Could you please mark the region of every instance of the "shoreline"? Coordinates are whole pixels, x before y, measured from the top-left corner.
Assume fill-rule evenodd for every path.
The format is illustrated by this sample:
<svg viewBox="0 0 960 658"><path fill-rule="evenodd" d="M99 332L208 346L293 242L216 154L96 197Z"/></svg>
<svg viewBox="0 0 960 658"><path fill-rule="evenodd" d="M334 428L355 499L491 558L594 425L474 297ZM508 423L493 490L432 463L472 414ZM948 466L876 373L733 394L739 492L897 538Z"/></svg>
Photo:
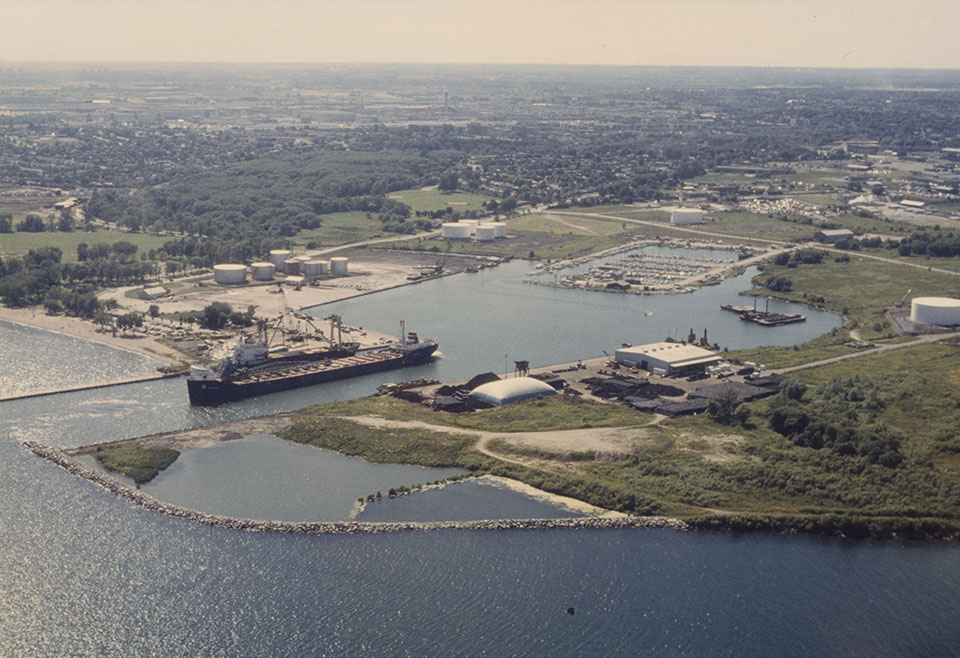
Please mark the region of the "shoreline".
<svg viewBox="0 0 960 658"><path fill-rule="evenodd" d="M678 530L691 529L688 524L680 520L662 516L640 517L581 517L570 519L521 519L425 522L362 522L352 521L330 522L300 522L242 519L204 513L164 502L84 465L71 458L61 449L31 441L25 441L20 444L33 454L58 466L73 475L78 476L144 509L206 525L250 532L270 532L319 535L336 534L375 534L417 531L448 530L531 530L584 528L597 529L620 528L660 528Z"/></svg>
<svg viewBox="0 0 960 658"><path fill-rule="evenodd" d="M0 321L38 329L70 337L102 344L107 346L148 357L163 364L180 366L187 361L184 355L150 337L113 336L109 331L100 331L89 321L73 317L48 315L38 307L16 308L0 306Z"/></svg>

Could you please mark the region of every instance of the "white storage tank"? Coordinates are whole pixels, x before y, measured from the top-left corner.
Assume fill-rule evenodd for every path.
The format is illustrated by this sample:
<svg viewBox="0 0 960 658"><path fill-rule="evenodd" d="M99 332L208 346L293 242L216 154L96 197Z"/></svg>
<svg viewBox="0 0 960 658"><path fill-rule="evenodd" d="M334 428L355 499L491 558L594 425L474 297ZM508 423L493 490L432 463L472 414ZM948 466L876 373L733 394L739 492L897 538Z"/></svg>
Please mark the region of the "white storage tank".
<svg viewBox="0 0 960 658"><path fill-rule="evenodd" d="M960 325L960 300L952 298L940 297L917 297L911 301L911 322L943 326L949 326Z"/></svg>
<svg viewBox="0 0 960 658"><path fill-rule="evenodd" d="M253 279L259 281L268 281L272 280L276 269L274 264L269 262L256 262L251 264L252 276Z"/></svg>
<svg viewBox="0 0 960 658"><path fill-rule="evenodd" d="M458 223L467 225L469 227L471 236L475 235L478 227L480 223L480 220L472 219L461 219Z"/></svg>
<svg viewBox="0 0 960 658"><path fill-rule="evenodd" d="M305 263L310 261L314 259L310 256L303 255L295 257L295 260L297 260L301 262L301 263Z"/></svg>
<svg viewBox="0 0 960 658"><path fill-rule="evenodd" d="M678 209L674 209L671 214L671 223L676 225L685 224L699 224L703 223L704 211L697 209L686 209L680 208Z"/></svg>
<svg viewBox="0 0 960 658"><path fill-rule="evenodd" d="M485 222L484 225L491 226L495 228L495 237L498 239L506 237L506 223L502 222Z"/></svg>
<svg viewBox="0 0 960 658"><path fill-rule="evenodd" d="M335 276L346 276L348 273L348 258L344 257L332 257L330 260L330 273Z"/></svg>
<svg viewBox="0 0 960 658"><path fill-rule="evenodd" d="M277 269L281 269L285 260L289 259L292 253L288 250L282 249L270 250L268 259Z"/></svg>
<svg viewBox="0 0 960 658"><path fill-rule="evenodd" d="M214 266L214 281L219 284L224 285L232 285L241 284L246 281L246 266L241 264L218 264Z"/></svg>
<svg viewBox="0 0 960 658"><path fill-rule="evenodd" d="M325 261L315 260L309 260L301 264L301 270L303 275L307 277L315 277L320 276L326 273Z"/></svg>
<svg viewBox="0 0 960 658"><path fill-rule="evenodd" d="M471 227L467 224L460 222L447 222L442 224L441 229L441 234L443 239L468 239L471 235Z"/></svg>
<svg viewBox="0 0 960 658"><path fill-rule="evenodd" d="M485 224L480 224L476 230L476 241L493 241L496 237L496 228Z"/></svg>
<svg viewBox="0 0 960 658"><path fill-rule="evenodd" d="M301 262L294 258L289 258L283 261L283 272L288 275L299 275Z"/></svg>

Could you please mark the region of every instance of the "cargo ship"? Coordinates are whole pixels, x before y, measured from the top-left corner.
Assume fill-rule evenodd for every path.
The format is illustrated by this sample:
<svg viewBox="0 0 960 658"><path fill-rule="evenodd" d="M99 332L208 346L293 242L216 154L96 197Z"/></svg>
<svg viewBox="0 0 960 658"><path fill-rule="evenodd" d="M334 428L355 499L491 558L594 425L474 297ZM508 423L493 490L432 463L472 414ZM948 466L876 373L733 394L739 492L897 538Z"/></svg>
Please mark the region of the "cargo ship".
<svg viewBox="0 0 960 658"><path fill-rule="evenodd" d="M232 356L221 360L214 369L194 365L187 381L190 404L201 406L211 406L265 394L422 364L429 361L438 347L436 340L421 340L416 333L404 331L400 340L386 346L366 351L356 350L352 345L324 350L306 350L275 355L270 353L264 340L249 338L236 346Z"/></svg>

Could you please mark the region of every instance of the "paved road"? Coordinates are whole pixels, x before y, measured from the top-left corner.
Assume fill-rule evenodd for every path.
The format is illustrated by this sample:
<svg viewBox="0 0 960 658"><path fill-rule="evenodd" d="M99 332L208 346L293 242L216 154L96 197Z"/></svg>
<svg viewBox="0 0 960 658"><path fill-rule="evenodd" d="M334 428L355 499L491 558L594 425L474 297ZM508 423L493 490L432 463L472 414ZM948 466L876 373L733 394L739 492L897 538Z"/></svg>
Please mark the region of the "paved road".
<svg viewBox="0 0 960 658"><path fill-rule="evenodd" d="M946 339L960 337L960 332L952 332L954 333L926 335L912 341L902 343L885 345L848 354L819 360L796 366L769 370L769 374L780 375L833 363L845 360L918 345L936 342Z"/></svg>

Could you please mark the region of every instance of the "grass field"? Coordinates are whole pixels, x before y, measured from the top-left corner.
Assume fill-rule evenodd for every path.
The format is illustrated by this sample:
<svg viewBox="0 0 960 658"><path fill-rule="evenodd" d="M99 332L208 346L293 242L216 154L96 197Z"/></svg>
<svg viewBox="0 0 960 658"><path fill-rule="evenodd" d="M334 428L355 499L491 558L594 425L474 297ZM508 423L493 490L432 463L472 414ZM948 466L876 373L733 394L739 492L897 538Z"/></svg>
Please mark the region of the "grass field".
<svg viewBox="0 0 960 658"><path fill-rule="evenodd" d="M436 189L409 189L388 193L388 198L395 199L409 206L414 211L433 211L442 210L449 206L455 211L462 212L468 210L481 210L484 204L494 197L464 192L443 193Z"/></svg>
<svg viewBox="0 0 960 658"><path fill-rule="evenodd" d="M63 262L77 262L77 244L84 243L91 245L97 243L114 243L120 241L126 241L137 245L140 253L161 247L165 242L174 238L143 233L132 233L116 230L102 229L97 231L50 232L31 233L27 232L16 232L8 234L0 234L0 254L26 254L29 250L47 246L60 248L63 253Z"/></svg>
<svg viewBox="0 0 960 658"><path fill-rule="evenodd" d="M837 262L829 254L820 265L801 265L791 268L768 265L759 279L764 280L770 276L784 276L792 281L792 291L771 293L780 298L809 303L812 296L823 297L822 306L849 316L858 326L864 339L884 338L893 335L882 315L911 288L913 296L960 296L960 277L953 276L897 264L851 256L849 262ZM763 289L754 293L771 294Z"/></svg>
<svg viewBox="0 0 960 658"><path fill-rule="evenodd" d="M121 443L93 446L81 453L91 455L102 465L109 470L121 473L131 478L139 485L150 481L161 471L165 469L178 458L180 452L170 449L155 449L145 448L134 442L121 442Z"/></svg>
<svg viewBox="0 0 960 658"><path fill-rule="evenodd" d="M366 212L358 211L352 211L327 214L322 216L322 224L319 228L300 231L293 239L294 244L305 245L312 241L317 241L323 246L336 246L360 241L382 236L382 225L375 215L368 217Z"/></svg>

